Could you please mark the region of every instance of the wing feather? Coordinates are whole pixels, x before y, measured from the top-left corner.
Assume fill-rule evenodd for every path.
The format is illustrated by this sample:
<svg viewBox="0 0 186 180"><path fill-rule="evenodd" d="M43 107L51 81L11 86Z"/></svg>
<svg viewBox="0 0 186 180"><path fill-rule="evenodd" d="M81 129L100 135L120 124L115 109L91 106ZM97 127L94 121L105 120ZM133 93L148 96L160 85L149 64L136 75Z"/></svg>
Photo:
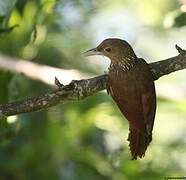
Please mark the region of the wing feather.
<svg viewBox="0 0 186 180"><path fill-rule="evenodd" d="M129 144L133 159L137 159L137 156L141 157L144 156L147 147L151 141L152 137L152 132L154 121L156 106L156 96L154 84L152 76L149 68L147 63L143 60L139 60L139 64L134 68L130 70L125 72L121 70L109 72L109 76L107 84L107 90L114 100L122 113L126 118L129 122L130 130L128 139L131 143Z"/></svg>

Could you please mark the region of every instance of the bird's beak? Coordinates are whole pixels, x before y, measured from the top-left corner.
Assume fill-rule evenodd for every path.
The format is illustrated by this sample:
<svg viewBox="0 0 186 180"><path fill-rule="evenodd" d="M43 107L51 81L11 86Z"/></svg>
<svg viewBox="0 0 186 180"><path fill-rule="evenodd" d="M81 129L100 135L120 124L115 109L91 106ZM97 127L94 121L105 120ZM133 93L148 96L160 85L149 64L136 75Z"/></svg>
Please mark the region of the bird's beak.
<svg viewBox="0 0 186 180"><path fill-rule="evenodd" d="M98 48L95 48L91 49L83 53L83 56L89 56L98 55L102 55L104 54L96 49Z"/></svg>

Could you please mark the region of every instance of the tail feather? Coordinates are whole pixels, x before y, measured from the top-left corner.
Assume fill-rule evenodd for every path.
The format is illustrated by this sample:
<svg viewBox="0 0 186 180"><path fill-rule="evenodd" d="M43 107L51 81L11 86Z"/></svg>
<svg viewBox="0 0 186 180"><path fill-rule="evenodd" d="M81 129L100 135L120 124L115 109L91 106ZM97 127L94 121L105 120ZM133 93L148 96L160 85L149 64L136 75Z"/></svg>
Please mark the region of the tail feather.
<svg viewBox="0 0 186 180"><path fill-rule="evenodd" d="M141 132L138 130L130 126L129 130L130 130L128 138L130 150L131 151L132 159L137 159L137 157L141 158L145 156L145 151L146 153L147 148L150 143L152 139L152 135L150 133L150 135L145 131L146 132Z"/></svg>

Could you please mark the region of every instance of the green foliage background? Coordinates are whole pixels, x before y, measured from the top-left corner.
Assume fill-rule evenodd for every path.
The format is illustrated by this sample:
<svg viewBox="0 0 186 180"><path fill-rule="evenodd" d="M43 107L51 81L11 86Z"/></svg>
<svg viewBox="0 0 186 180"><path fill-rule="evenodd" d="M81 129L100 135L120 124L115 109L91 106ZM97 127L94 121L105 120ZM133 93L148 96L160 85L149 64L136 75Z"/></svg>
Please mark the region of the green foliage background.
<svg viewBox="0 0 186 180"><path fill-rule="evenodd" d="M156 127L153 142L148 150L145 158L137 161L132 161L129 152L127 139L128 125L109 96L104 93L99 93L82 101L63 104L44 111L25 114L13 117L16 121L10 123L11 118L0 120L0 179L14 179L18 180L31 179L38 180L42 179L49 180L53 179L70 180L123 180L128 179L132 180L141 179L162 179L167 176L182 176L186 175L186 168L185 164L186 156L185 150L186 146L186 142L185 137L186 133L186 116L185 99L178 101L173 101L161 98L157 99L159 108L157 118L158 124L161 124L161 134ZM124 7L132 9L139 17L144 24L157 33L162 35L167 33L162 24L166 17L170 29L178 28L183 28L186 23L186 17L185 13L180 11L180 5L177 1L167 0L122 1L120 0L112 1L108 0L104 1L98 0L65 0L61 1L57 0L0 0L0 52L9 56L26 59L25 60L67 69L76 69L82 72L91 74L93 76L104 72L99 65L92 64L87 61L82 60L80 53L95 45L93 40L96 34L91 34L89 23L91 19L101 12L108 12L115 8ZM22 75L0 70L0 104L49 91L51 88L41 83L27 78ZM181 124L179 133L174 132L175 120ZM78 16L71 16L76 12ZM166 130L170 132L167 136ZM168 126L172 123L172 127ZM99 25L97 29L99 32Z"/></svg>

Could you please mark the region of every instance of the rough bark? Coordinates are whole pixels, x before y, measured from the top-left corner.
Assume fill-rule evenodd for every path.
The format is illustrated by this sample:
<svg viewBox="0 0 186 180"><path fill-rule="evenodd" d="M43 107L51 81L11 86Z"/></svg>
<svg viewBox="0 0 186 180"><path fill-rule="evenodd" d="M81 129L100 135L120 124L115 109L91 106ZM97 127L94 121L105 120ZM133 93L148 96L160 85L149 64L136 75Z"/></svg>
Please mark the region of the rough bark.
<svg viewBox="0 0 186 180"><path fill-rule="evenodd" d="M8 117L8 116L35 111L36 111L53 106L59 103L61 103L83 99L99 91L104 90L106 86L107 77L106 73L105 75L98 76L90 79L84 79L76 81L76 80L65 86L58 84L60 83L56 80L55 82L57 86L61 86L56 89L56 90L36 97L32 97L24 100L13 102L8 103L6 104L0 105L0 118ZM171 73L186 68L186 51L182 49L176 45L176 49L178 50L179 54L178 56L172 57L164 60L151 63L149 65L151 69L154 79L155 80L159 79L160 77Z"/></svg>

